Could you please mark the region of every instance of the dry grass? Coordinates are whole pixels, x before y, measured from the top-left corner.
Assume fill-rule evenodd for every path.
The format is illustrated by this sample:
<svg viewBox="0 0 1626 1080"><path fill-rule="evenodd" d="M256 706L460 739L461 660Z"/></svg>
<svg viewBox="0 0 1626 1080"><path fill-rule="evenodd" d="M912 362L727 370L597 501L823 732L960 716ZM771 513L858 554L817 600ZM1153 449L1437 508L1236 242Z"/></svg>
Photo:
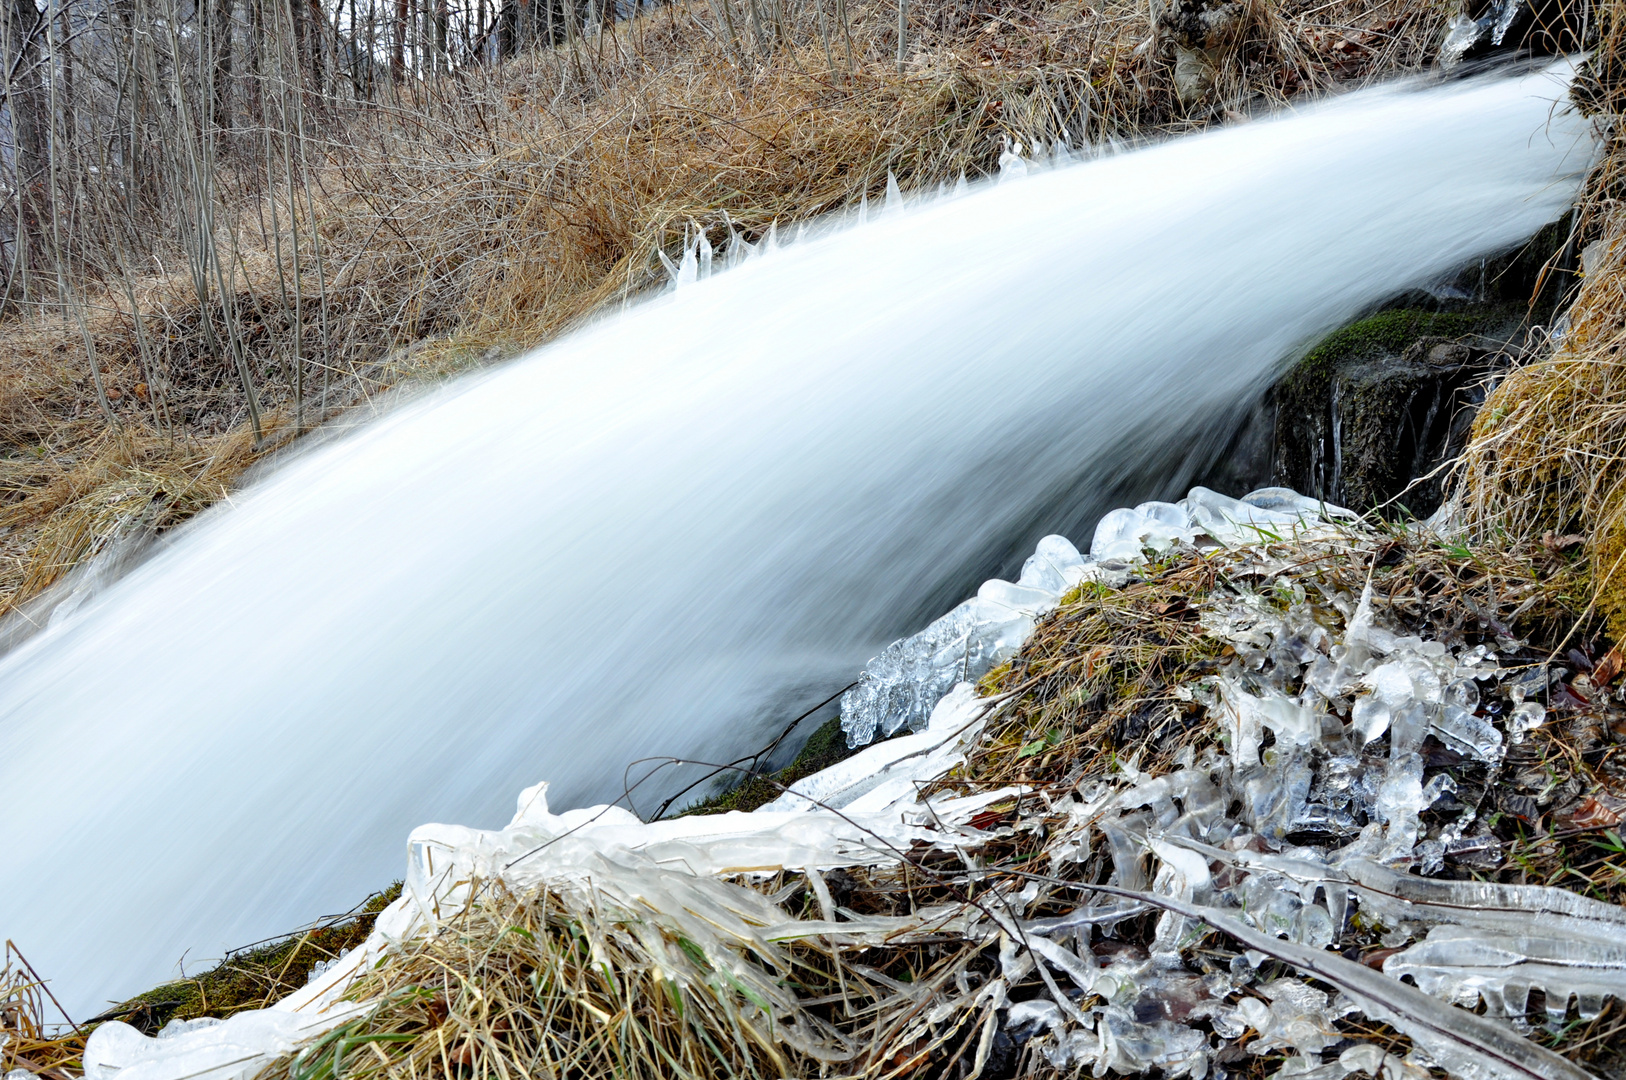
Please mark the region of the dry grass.
<svg viewBox="0 0 1626 1080"><path fill-rule="evenodd" d="M66 1080L82 1073L81 1060L86 1032L65 1027L54 1021L59 1012L46 987L24 957L7 940L0 972L0 1044L0 1068L7 1073L19 1068L50 1080Z"/></svg>
<svg viewBox="0 0 1626 1080"><path fill-rule="evenodd" d="M934 992L949 988L975 955L971 950L905 946L868 950L872 955L839 957L839 950L812 937L785 947L721 949L692 940L650 910L622 909L602 898L587 902L546 890L523 899L496 887L449 928L363 980L358 992L381 999L381 1007L267 1071L265 1080L297 1080L320 1070L355 1078L551 1076L571 1080L616 1076L645 1080L678 1078L810 1077L832 1066L838 1075L899 1075L891 1060L898 1042L914 1047L921 1013ZM800 1015L782 1013L774 983L810 1004ZM968 1016L949 1026L961 1041L978 1033ZM813 904L804 888L786 906Z"/></svg>
<svg viewBox="0 0 1626 1080"><path fill-rule="evenodd" d="M530 347L608 305L662 281L658 251L674 251L695 226L724 241L730 222L749 238L880 194L890 171L907 190L991 171L1004 144L1069 139L1098 146L1187 130L1424 64L1448 13L1444 0L1248 2L1217 61L1213 91L1187 108L1173 93L1173 49L1138 2L970 3L912 6L904 64L898 65L895 8L859 3L800 7L779 32L754 37L743 6L705 2L659 8L590 38L403 90L390 105L326 109L302 150L310 181L266 189L223 171L216 189L250 193L220 207L215 247L232 271L226 300L213 293L206 321L181 254L157 244L137 277L81 282L86 325L11 316L0 335L0 615L21 604L132 525L165 529L218 498L267 445L406 379L433 378ZM262 416L257 433L238 372L222 351L229 340L240 346Z"/></svg>
<svg viewBox="0 0 1626 1080"><path fill-rule="evenodd" d="M1483 532L1525 537L1578 535L1583 538L1591 569L1591 598L1606 616L1616 637L1626 632L1626 200L1626 151L1617 120L1623 109L1621 73L1626 62L1626 6L1614 2L1598 5L1600 44L1571 95L1600 119L1607 138L1605 156L1590 178L1569 248L1571 257L1579 254L1586 275L1569 314L1568 333L1548 356L1512 372L1493 392L1478 415L1462 469L1465 502L1471 522Z"/></svg>

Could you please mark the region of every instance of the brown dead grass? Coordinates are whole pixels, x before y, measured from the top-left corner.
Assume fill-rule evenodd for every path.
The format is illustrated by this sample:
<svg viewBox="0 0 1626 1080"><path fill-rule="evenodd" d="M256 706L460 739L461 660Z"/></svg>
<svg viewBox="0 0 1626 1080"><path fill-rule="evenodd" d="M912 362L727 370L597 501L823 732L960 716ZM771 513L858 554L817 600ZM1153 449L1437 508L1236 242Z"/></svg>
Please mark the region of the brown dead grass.
<svg viewBox="0 0 1626 1080"><path fill-rule="evenodd" d="M1570 535L1583 539L1591 570L1590 595L1617 638L1626 632L1626 198L1626 149L1616 121L1607 121L1606 154L1589 181L1570 246L1588 269L1569 315L1568 335L1545 358L1512 372L1490 396L1476 419L1463 470L1465 503L1471 522L1482 531L1529 538L1551 533L1548 541L1562 545ZM1605 119L1618 116L1626 105L1626 5L1616 2L1598 5L1601 42L1571 94L1583 107Z"/></svg>

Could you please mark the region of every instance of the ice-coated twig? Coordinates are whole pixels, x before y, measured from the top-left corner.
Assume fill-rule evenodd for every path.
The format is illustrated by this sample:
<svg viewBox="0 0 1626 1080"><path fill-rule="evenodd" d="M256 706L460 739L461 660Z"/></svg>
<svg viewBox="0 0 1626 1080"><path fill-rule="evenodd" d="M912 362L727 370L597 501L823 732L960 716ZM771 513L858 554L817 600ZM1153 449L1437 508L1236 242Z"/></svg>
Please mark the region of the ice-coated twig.
<svg viewBox="0 0 1626 1080"><path fill-rule="evenodd" d="M1431 879L1396 872L1363 859L1344 862L1343 868L1362 899L1363 908L1427 924L1447 923L1514 933L1543 932L1626 948L1626 909L1561 889L1549 887Z"/></svg>
<svg viewBox="0 0 1626 1080"><path fill-rule="evenodd" d="M1557 1054L1524 1039L1500 1023L1437 1000L1422 991L1334 953L1312 949L1257 931L1218 909L1153 894L1094 885L1095 890L1142 901L1204 923L1256 951L1286 963L1343 991L1371 1018L1390 1023L1450 1071L1469 1080L1597 1080L1590 1073Z"/></svg>
<svg viewBox="0 0 1626 1080"><path fill-rule="evenodd" d="M1626 949L1568 935L1533 920L1531 929L1518 933L1461 926L1435 926L1426 939L1384 961L1384 973L1395 979L1410 975L1422 991L1471 1007L1483 999L1490 1010L1521 1022L1528 1008L1530 989L1543 989L1549 1022L1560 1026L1573 997L1581 1020L1589 1021L1600 1015L1606 998L1626 1001Z"/></svg>

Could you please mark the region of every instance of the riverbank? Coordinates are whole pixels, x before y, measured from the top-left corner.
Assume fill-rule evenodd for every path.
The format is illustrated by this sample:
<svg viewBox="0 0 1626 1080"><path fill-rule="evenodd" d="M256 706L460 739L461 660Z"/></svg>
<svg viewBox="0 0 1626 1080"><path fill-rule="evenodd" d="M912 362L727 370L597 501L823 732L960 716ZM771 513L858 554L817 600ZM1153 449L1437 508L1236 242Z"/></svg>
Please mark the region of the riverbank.
<svg viewBox="0 0 1626 1080"><path fill-rule="evenodd" d="M1115 560L1070 563L1053 548L1047 564L1075 581L1010 658L940 702L922 732L875 744L754 812L646 824L609 807L551 815L542 789L527 792L509 829L488 833L436 825L415 832L407 893L384 913L364 948L271 1014L247 1013L219 1026L180 1025L157 1041L98 1033L86 1054L87 1076L167 1076L223 1046L251 1058L213 1076L306 1076L316 1061L344 1076L557 1074L1003 1077L1091 1069L1176 1076L1426 1075L1429 1068L1500 1077L1486 1061L1511 1058L1541 1076L1618 1075L1626 1011L1610 996L1615 938L1626 931L1626 857L1617 828L1626 808L1621 658L1586 611L1586 557L1569 543L1473 546L1423 528L1258 516L1240 528L1144 507L1138 525L1109 522ZM1488 958L1510 949L1526 955L1516 978ZM1453 1007L1484 995L1492 1020ZM1125 559L1125 536L1143 544L1140 558Z"/></svg>

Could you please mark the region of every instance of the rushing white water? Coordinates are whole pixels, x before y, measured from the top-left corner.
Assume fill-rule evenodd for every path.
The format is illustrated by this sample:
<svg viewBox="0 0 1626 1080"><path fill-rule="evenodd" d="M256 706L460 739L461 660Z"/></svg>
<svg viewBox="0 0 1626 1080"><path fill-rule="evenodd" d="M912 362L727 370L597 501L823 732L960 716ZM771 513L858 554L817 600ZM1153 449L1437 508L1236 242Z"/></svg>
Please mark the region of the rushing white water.
<svg viewBox="0 0 1626 1080"><path fill-rule="evenodd" d="M1562 79L1537 77L1355 95L1299 117L1247 125L1008 184L800 244L586 330L489 375L467 380L280 468L110 590L94 607L0 660L0 800L6 825L0 924L78 1012L172 974L184 949L199 958L347 904L400 872L404 835L425 819L497 824L522 786L548 777L556 807L616 796L628 761L649 753L717 757L757 742L767 721L846 682L926 596L945 608L994 561L1050 530L1035 510L1127 482L1151 455L1191 449L1206 425L1258 387L1296 347L1382 297L1521 239L1563 212L1592 149L1583 122L1558 108Z"/></svg>

